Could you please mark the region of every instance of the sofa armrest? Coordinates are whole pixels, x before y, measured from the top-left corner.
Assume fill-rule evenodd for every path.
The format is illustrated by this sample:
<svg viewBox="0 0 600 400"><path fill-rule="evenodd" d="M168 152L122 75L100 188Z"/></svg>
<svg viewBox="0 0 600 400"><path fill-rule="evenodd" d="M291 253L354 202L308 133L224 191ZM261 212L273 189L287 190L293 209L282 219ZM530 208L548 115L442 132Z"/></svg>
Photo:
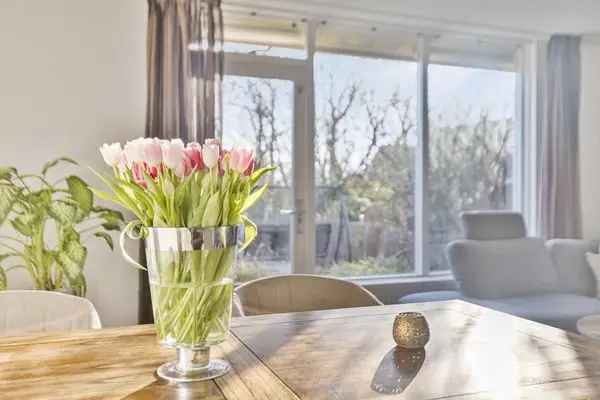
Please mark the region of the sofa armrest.
<svg viewBox="0 0 600 400"><path fill-rule="evenodd" d="M596 296L597 291L596 284L596 280L586 260L585 253L589 252L598 253L598 240L566 239L552 239L547 242L546 245L558 274L559 280L559 291L567 293L572 293L587 296Z"/></svg>

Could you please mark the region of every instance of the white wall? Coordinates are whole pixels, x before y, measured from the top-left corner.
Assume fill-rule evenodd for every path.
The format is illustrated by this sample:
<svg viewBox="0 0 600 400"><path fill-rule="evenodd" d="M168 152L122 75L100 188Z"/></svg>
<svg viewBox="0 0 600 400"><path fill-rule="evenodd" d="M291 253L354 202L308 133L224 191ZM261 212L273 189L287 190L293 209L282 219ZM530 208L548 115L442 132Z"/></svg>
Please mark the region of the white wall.
<svg viewBox="0 0 600 400"><path fill-rule="evenodd" d="M600 36L585 36L582 41L581 53L582 57L581 103L580 114L580 160L582 212L584 237L600 239L600 100L600 74L598 73L600 64Z"/></svg>
<svg viewBox="0 0 600 400"><path fill-rule="evenodd" d="M145 106L145 34L147 13L145 0L1 0L0 5L0 118L0 165L13 165L25 171L36 171L50 158L65 155L80 161L82 165L103 168L97 149L105 141L120 141L143 135ZM105 325L131 324L137 322L137 272L125 264L118 251L112 253L99 241L90 241L86 274L88 278L88 296L96 306ZM23 288L31 285L25 276L10 274L10 287ZM83 168L78 172L91 183L100 184Z"/></svg>

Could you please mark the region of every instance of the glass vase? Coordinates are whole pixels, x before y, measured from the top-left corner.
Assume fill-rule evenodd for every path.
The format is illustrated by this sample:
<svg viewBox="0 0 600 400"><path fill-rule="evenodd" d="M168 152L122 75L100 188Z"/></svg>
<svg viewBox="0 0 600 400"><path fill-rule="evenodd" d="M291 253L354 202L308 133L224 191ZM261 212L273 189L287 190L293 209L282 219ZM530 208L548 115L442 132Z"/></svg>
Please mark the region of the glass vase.
<svg viewBox="0 0 600 400"><path fill-rule="evenodd" d="M229 331L231 316L233 292L233 281L227 277L235 262L239 243L243 238L243 225L211 228L146 228L144 236L147 266L155 325L158 339L161 344L176 349L177 360L160 365L157 371L158 376L171 381L184 382L212 379L227 373L231 368L225 360L210 358L210 347L224 341ZM131 262L135 262L123 249L125 257ZM130 231L130 237L136 238Z"/></svg>

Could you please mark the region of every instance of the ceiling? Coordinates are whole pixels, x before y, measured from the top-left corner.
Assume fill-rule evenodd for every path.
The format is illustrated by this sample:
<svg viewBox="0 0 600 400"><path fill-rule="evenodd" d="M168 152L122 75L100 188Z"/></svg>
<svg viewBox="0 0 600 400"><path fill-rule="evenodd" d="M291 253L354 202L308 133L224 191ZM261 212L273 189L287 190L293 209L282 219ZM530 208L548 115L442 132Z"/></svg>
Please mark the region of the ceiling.
<svg viewBox="0 0 600 400"><path fill-rule="evenodd" d="M377 16L383 17L389 20L395 18L416 24L457 26L467 24L485 29L510 30L521 34L584 33L600 33L600 0L373 0L369 1L357 0L223 0L224 6L238 6L246 8L254 8L259 12L270 10L280 10L291 11L298 15L306 14L307 17L321 16L325 18L332 16L353 15L361 18L369 16L372 20L377 20Z"/></svg>

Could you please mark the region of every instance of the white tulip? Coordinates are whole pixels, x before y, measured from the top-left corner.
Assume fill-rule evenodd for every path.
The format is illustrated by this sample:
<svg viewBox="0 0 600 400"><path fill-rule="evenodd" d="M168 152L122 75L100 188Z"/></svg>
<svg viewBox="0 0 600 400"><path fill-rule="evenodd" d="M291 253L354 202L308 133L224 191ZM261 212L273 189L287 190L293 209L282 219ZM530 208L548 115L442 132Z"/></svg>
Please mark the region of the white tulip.
<svg viewBox="0 0 600 400"><path fill-rule="evenodd" d="M133 163L144 162L144 156L145 138L139 138L126 143L123 150L126 156L127 162L130 167Z"/></svg>
<svg viewBox="0 0 600 400"><path fill-rule="evenodd" d="M184 151L185 147L183 142L179 139L175 139L168 142L163 142L161 143L163 163L169 168L174 169L178 167L182 162L184 155Z"/></svg>
<svg viewBox="0 0 600 400"><path fill-rule="evenodd" d="M202 148L202 156L204 164L210 169L217 165L219 159L219 155L220 151L218 144L205 144Z"/></svg>
<svg viewBox="0 0 600 400"><path fill-rule="evenodd" d="M109 166L114 167L118 165L121 159L122 155L121 143L114 143L110 144L104 143L100 148L100 152L104 160Z"/></svg>

